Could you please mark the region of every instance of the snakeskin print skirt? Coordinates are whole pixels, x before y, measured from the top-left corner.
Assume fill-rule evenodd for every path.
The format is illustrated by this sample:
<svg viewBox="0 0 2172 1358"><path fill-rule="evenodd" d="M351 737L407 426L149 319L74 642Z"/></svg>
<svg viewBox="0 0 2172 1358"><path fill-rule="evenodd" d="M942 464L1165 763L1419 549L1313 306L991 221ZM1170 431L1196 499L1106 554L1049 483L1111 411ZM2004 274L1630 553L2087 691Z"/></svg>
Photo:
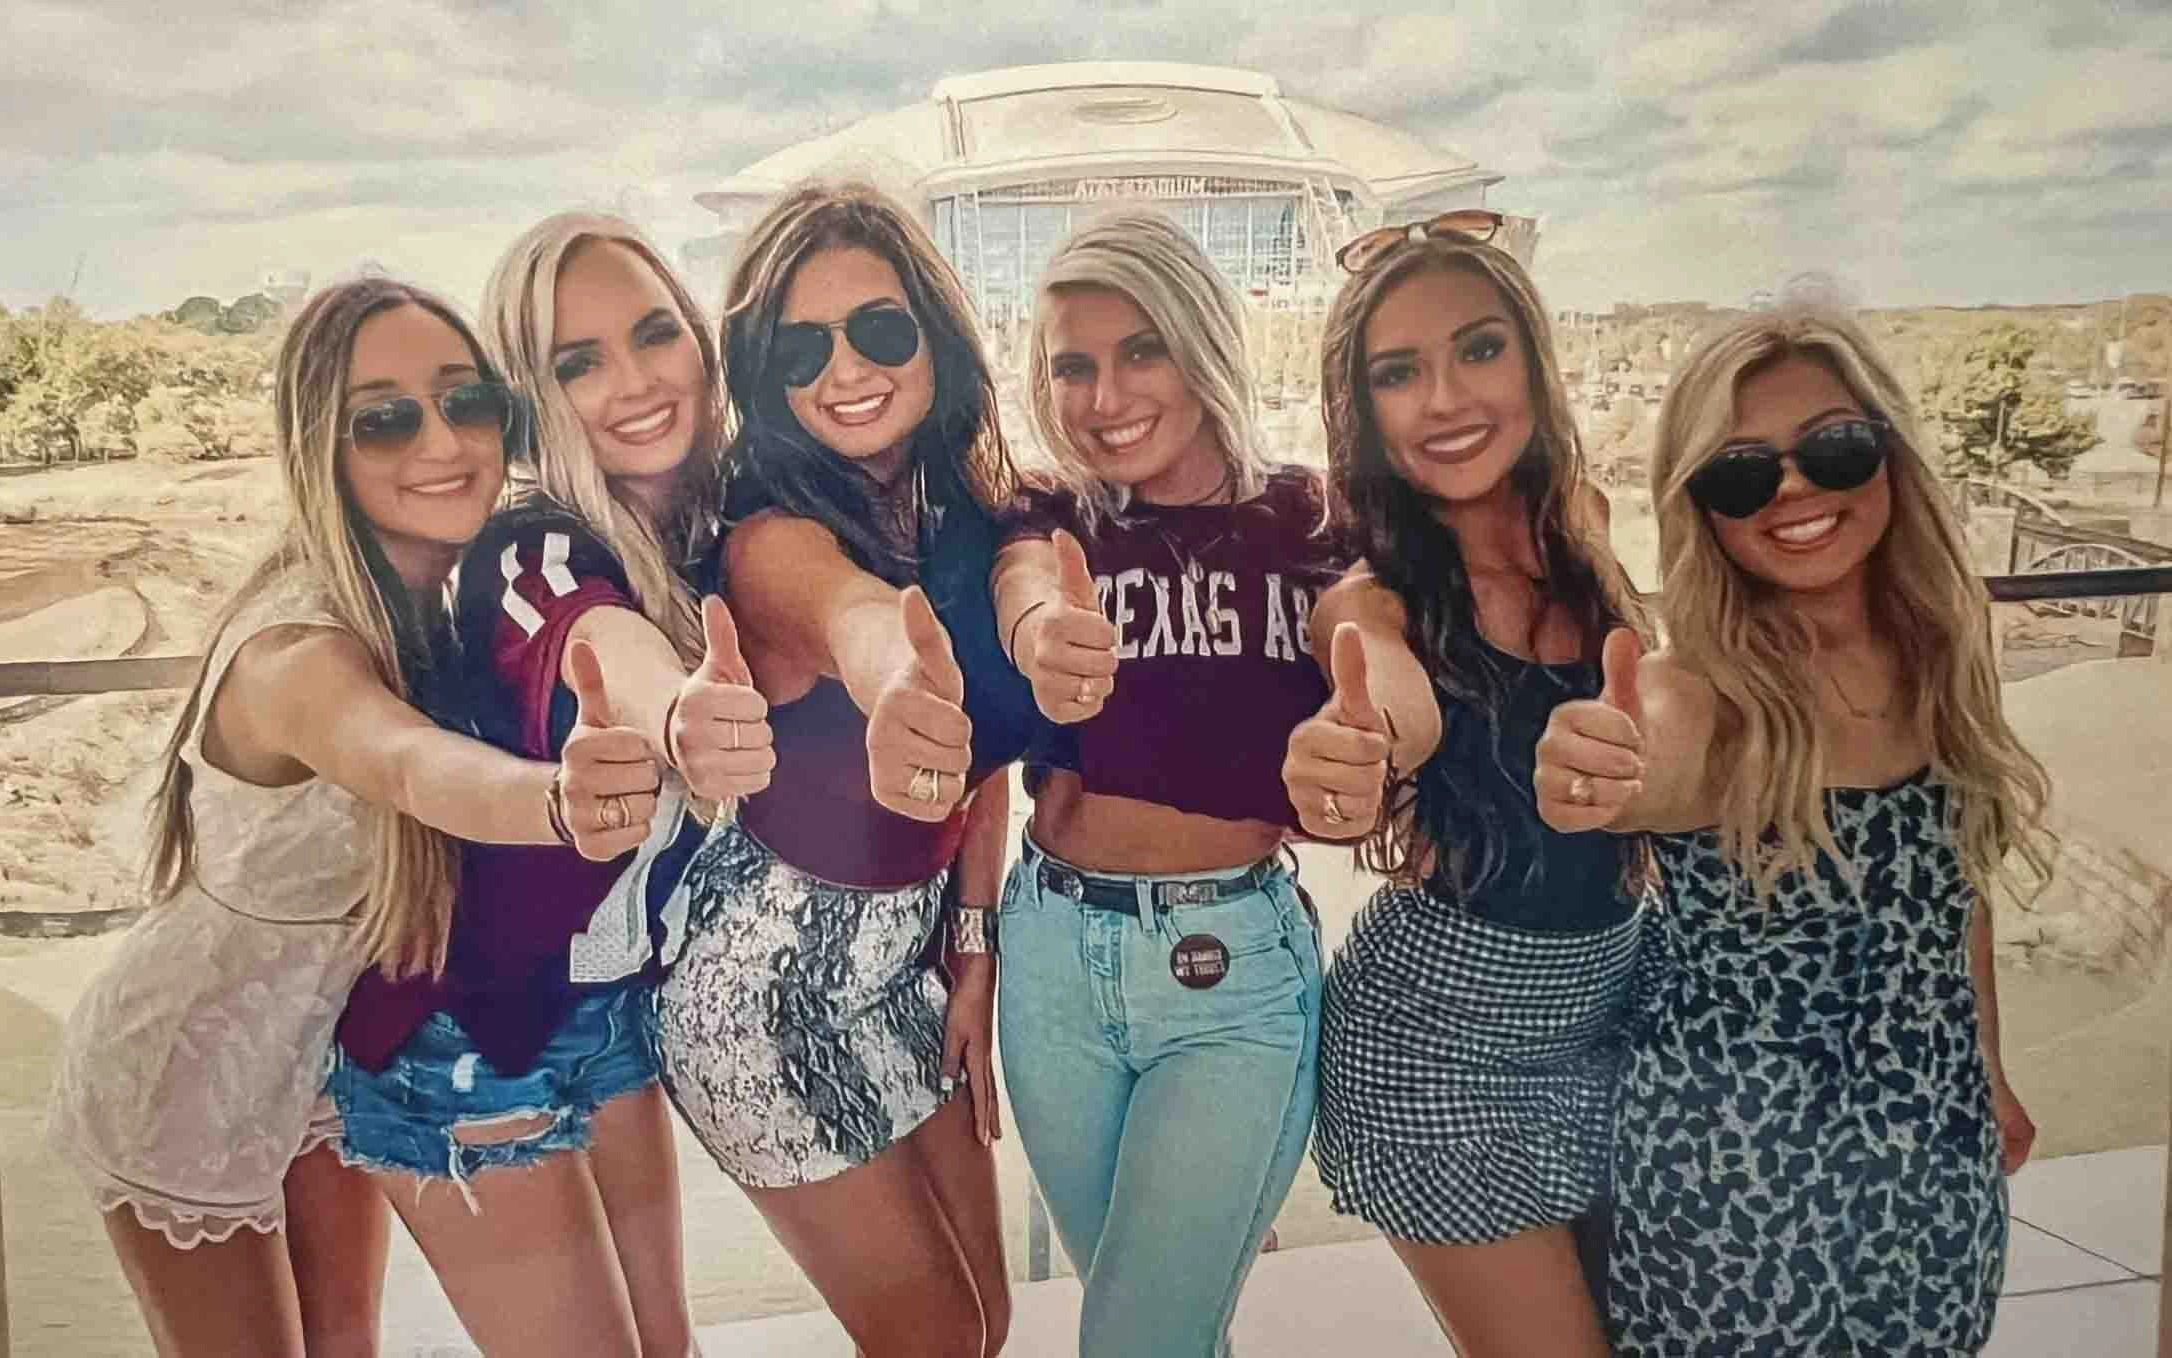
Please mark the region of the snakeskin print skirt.
<svg viewBox="0 0 2172 1358"><path fill-rule="evenodd" d="M658 994L660 1062L664 1084L691 1129L725 1172L749 1187L784 1187L820 1181L865 1163L937 1111L947 989L939 971L922 961L939 917L945 874L897 891L845 887L810 876L783 862L735 822L719 822L687 870L691 899L685 948Z"/></svg>

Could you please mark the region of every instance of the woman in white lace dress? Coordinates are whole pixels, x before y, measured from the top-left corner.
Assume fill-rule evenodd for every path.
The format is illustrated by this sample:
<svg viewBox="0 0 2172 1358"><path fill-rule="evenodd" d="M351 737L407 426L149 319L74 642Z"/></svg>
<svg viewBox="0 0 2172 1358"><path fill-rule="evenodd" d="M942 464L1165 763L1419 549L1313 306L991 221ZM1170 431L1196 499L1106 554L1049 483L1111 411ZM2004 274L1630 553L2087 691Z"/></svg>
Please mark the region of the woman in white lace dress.
<svg viewBox="0 0 2172 1358"><path fill-rule="evenodd" d="M445 835L492 842L575 842L590 857L613 857L645 837L657 774L638 733L592 725L559 765L524 761L442 729L414 706L428 689L433 624L445 575L496 499L520 410L455 312L428 294L383 279L349 282L316 295L292 325L278 358L276 416L288 519L271 553L246 579L213 626L208 658L170 739L149 820L149 910L84 994L66 1028L55 1080L52 1141L85 1175L161 1355L373 1354L387 1221L375 1188L322 1147L338 1130L319 1111L334 1022L356 973L372 960L404 973L443 966L455 856Z"/></svg>

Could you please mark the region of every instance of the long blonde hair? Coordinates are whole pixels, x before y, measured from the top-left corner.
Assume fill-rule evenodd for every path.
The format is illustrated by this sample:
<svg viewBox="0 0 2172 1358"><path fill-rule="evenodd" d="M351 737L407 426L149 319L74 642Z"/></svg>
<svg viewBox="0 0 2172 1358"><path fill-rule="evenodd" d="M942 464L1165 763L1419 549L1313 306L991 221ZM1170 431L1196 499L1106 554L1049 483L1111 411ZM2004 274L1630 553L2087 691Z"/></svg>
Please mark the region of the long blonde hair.
<svg viewBox="0 0 2172 1358"><path fill-rule="evenodd" d="M1194 239L1170 218L1151 209L1129 208L1103 215L1075 231L1054 253L1040 279L1027 359L1027 404L1034 430L1075 496L1088 531L1102 518L1120 513L1128 501L1128 488L1104 481L1094 470L1094 459L1077 445L1061 417L1050 372L1047 327L1053 301L1066 292L1097 288L1125 295L1143 312L1167 345L1170 356L1211 422L1233 481L1233 498L1241 502L1261 493L1269 468L1257 427L1255 381L1246 349L1244 317L1237 294Z"/></svg>
<svg viewBox="0 0 2172 1358"><path fill-rule="evenodd" d="M193 771L181 755L207 713L205 682L222 638L241 610L273 588L299 581L309 587L340 626L362 642L387 690L411 702L419 668L427 663L426 621L420 617L349 494L339 463L344 391L356 337L365 321L403 305L421 306L449 324L475 354L483 377L495 376L471 330L448 304L421 290L383 278L365 278L325 288L308 301L285 335L276 363L275 422L286 517L271 551L253 568L211 623L204 660L163 753L163 771L151 804L146 882L154 903L165 902L195 877L197 847L190 805ZM366 805L371 867L360 914L361 944L368 958L394 978L444 968L459 851L452 839L389 806Z"/></svg>
<svg viewBox="0 0 2172 1358"><path fill-rule="evenodd" d="M1933 774L1954 790L1960 862L1978 892L2007 877L2007 853L2016 849L2040 876L2050 864L2042 828L2049 797L2049 776L2005 721L1991 639L1988 595L1971 567L1955 517L1921 451L1925 445L1907 394L1865 333L1847 315L1827 307L1797 306L1743 317L1704 338L1677 372L1661 410L1652 463L1662 570L1661 609L1670 646L1718 693L1721 721L1709 766L1720 771L1721 841L1732 859L1752 872L1761 896L1783 871L1808 869L1818 849L1839 856L1824 810L1827 753L1817 717L1814 630L1767 585L1736 567L1687 491L1689 478L1727 439L1736 422L1736 395L1742 380L1789 355L1827 366L1862 406L1890 423L1887 466L1892 506L1889 527L1869 558L1869 593L1881 633L1896 642L1911 722L1933 753Z"/></svg>
<svg viewBox="0 0 2172 1358"><path fill-rule="evenodd" d="M669 638L684 663L697 664L704 651L698 600L678 569L707 543L717 508L723 438L722 377L716 342L699 306L659 252L629 221L601 213L569 212L547 217L517 238L495 266L482 299L485 342L491 357L535 409L535 468L541 490L579 515L622 563L643 615ZM555 339L555 290L561 270L574 253L595 243L617 243L640 255L665 286L697 344L708 392L693 442L663 520L654 524L604 476L579 416L555 375L551 358Z"/></svg>

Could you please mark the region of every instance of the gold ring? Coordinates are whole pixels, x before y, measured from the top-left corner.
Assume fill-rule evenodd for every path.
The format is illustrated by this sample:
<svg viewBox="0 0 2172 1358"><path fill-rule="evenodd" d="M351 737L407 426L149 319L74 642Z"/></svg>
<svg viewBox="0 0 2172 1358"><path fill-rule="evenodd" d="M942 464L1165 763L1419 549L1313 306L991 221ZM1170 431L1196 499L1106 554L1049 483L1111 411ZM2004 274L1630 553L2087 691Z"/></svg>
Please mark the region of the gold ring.
<svg viewBox="0 0 2172 1358"><path fill-rule="evenodd" d="M940 775L935 769L924 767L914 766L914 771L907 788L908 796L913 799L932 803L939 799L940 792L939 781Z"/></svg>
<svg viewBox="0 0 2172 1358"><path fill-rule="evenodd" d="M622 793L598 798L597 809L598 829L604 831L614 831L626 828L631 822L631 816Z"/></svg>
<svg viewBox="0 0 2172 1358"><path fill-rule="evenodd" d="M1592 785L1588 775L1578 774L1572 778L1568 791L1568 800L1571 804L1590 807L1594 801Z"/></svg>
<svg viewBox="0 0 2172 1358"><path fill-rule="evenodd" d="M1331 790L1325 793L1324 802L1324 813L1327 820L1332 823L1339 824L1346 823L1349 818L1340 806L1336 793Z"/></svg>

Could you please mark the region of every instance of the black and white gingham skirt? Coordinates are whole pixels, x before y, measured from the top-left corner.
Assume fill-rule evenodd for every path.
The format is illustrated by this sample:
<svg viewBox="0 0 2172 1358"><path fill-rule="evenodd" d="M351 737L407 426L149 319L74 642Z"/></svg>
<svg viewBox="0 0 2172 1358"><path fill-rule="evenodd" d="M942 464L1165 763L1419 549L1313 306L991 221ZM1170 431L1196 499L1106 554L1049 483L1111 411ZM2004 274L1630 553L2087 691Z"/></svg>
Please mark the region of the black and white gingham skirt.
<svg viewBox="0 0 2172 1358"><path fill-rule="evenodd" d="M1362 910L1327 976L1323 993L1319 1101L1313 1155L1338 1212L1359 1216L1393 1237L1427 1243L1481 1243L1577 1218L1603 1198L1624 1033L1636 974L1645 912L1589 932L1542 932L1497 925L1421 891L1388 886Z"/></svg>

